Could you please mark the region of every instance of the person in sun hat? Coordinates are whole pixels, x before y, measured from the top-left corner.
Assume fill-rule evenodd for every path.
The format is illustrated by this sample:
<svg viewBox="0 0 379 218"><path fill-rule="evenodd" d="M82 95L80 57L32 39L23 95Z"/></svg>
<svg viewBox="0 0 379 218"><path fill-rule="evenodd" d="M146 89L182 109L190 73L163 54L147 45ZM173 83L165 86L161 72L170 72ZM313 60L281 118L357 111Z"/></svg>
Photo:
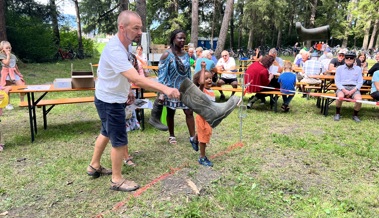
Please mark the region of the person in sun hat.
<svg viewBox="0 0 379 218"><path fill-rule="evenodd" d="M347 49L343 48L339 50L337 57L332 59L330 62L328 70L330 71L335 70L336 70L337 67L345 64L344 60L345 56L345 54L347 51Z"/></svg>
<svg viewBox="0 0 379 218"><path fill-rule="evenodd" d="M337 87L336 96L339 98L350 98L356 100L360 100L362 99L360 91L359 91L363 83L362 71L360 67L355 65L354 64L356 56L355 52L349 51L344 56L345 64L340 66L336 69L335 79L335 83ZM354 112L352 118L356 122L360 122L358 115L358 113L361 107L362 103L355 102L354 108ZM336 100L336 113L334 117L335 122L340 120L340 112L342 104L342 100Z"/></svg>

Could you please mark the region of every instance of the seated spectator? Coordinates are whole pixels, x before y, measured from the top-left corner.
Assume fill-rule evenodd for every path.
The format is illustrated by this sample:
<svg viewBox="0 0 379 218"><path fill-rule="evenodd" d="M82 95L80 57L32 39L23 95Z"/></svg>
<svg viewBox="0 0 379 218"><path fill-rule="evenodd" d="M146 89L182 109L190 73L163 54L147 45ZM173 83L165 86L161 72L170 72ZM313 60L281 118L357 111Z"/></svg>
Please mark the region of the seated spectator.
<svg viewBox="0 0 379 218"><path fill-rule="evenodd" d="M368 76L373 76L374 72L378 70L379 70L379 51L377 54L376 52L375 59L377 62L378 63L376 63L370 68L368 72Z"/></svg>
<svg viewBox="0 0 379 218"><path fill-rule="evenodd" d="M339 98L350 98L356 100L360 100L362 99L360 91L359 91L363 83L362 71L360 67L354 65L356 54L353 52L347 52L345 55L345 64L340 66L336 70L335 79L335 83L337 87L336 96ZM358 115L358 113L361 107L362 103L355 102L353 115L352 119L356 122L360 122ZM336 113L334 117L335 122L340 120L340 112L342 104L342 100L336 100Z"/></svg>
<svg viewBox="0 0 379 218"><path fill-rule="evenodd" d="M292 72L292 66L291 62L287 61L286 61L284 65L283 71L280 75L278 79L278 81L280 85L280 89L281 93L285 94L289 94L287 95L282 95L283 101L282 110L286 112L290 111L289 105L294 96L295 92L296 80L296 76L297 75Z"/></svg>
<svg viewBox="0 0 379 218"><path fill-rule="evenodd" d="M257 92L268 90L273 90L271 89L264 88L261 86L268 86L270 82L274 76L273 74L270 74L268 70L274 61L274 57L269 55L265 55L260 61L257 61L250 65L246 71L245 75L245 79L244 79L246 87L246 92L249 93L255 93L257 94L248 99L247 109L252 109L253 104L260 99L263 103L266 96L266 95L258 93Z"/></svg>
<svg viewBox="0 0 379 218"><path fill-rule="evenodd" d="M365 52L361 52L358 54L358 58L356 60L356 65L362 68L363 72L364 71L368 69L368 64L366 60L366 54Z"/></svg>
<svg viewBox="0 0 379 218"><path fill-rule="evenodd" d="M195 66L196 57L195 56L195 49L193 47L189 47L191 48L188 48L188 54L190 58L190 66L193 67Z"/></svg>
<svg viewBox="0 0 379 218"><path fill-rule="evenodd" d="M314 75L319 75L325 72L325 70L322 64L318 59L319 54L317 52L313 52L312 54L312 58L308 60L305 60L302 70L301 75L304 78L299 82L301 82L314 85L317 84L321 84L321 81L322 80L309 77L309 76ZM304 87L303 85L302 88L302 92L305 92ZM303 94L303 97L306 97L306 94Z"/></svg>
<svg viewBox="0 0 379 218"><path fill-rule="evenodd" d="M218 61L215 55L214 56L214 51L211 49L209 49L210 53L212 57L212 60L215 64L216 65Z"/></svg>
<svg viewBox="0 0 379 218"><path fill-rule="evenodd" d="M371 87L371 91L370 93L371 97L377 101L379 101L379 70L378 70L374 72L372 79Z"/></svg>
<svg viewBox="0 0 379 218"><path fill-rule="evenodd" d="M209 50L204 50L201 55L201 57L197 59L195 69L195 73L199 73L197 72L201 71L201 63L204 61L206 65L206 71L208 71L212 73L212 82L215 86L218 79L217 70L215 64L211 59L212 58L211 54Z"/></svg>
<svg viewBox="0 0 379 218"><path fill-rule="evenodd" d="M325 58L322 60L319 59L319 62L320 60L325 70L325 73L327 73L327 68L328 70L330 62L333 58L333 54L331 53L327 53Z"/></svg>
<svg viewBox="0 0 379 218"><path fill-rule="evenodd" d="M143 67L148 65L147 58L145 53L143 53L143 47L140 45L138 45L136 49L136 53L135 56L137 60L138 65L138 69L137 70L140 75L143 76L147 77L149 72L147 71L149 70L144 70Z"/></svg>
<svg viewBox="0 0 379 218"><path fill-rule="evenodd" d="M327 47L326 46L325 50L324 50L322 55L320 56L319 61L321 61L327 58L327 54L329 54L330 53L330 49ZM331 53L332 59L333 57L333 56ZM326 69L328 69L327 67Z"/></svg>
<svg viewBox="0 0 379 218"><path fill-rule="evenodd" d="M236 65L234 57L230 57L230 56L228 51L224 50L221 54L222 57L219 60L216 66L216 68L217 66L219 71L231 71L236 69ZM222 73L220 78L218 80L216 85L220 87L225 84L230 84L233 88L237 88L238 84L237 78L236 74L232 73ZM220 96L220 100L225 100L225 96L223 93L223 91L219 91L221 95ZM232 91L232 95L236 94Z"/></svg>
<svg viewBox="0 0 379 218"><path fill-rule="evenodd" d="M301 50L300 50L299 54L295 57L294 64L299 67L302 67L302 65L304 62L304 58L305 56L303 55L307 54L307 59L309 58L309 54L308 51L307 51L303 49Z"/></svg>
<svg viewBox="0 0 379 218"><path fill-rule="evenodd" d="M18 59L15 55L11 53L11 44L7 41L1 41L0 44L0 59L2 68L1 73L1 79L0 86L5 87L7 84L6 80L10 83L18 85L25 85L25 82L23 76L20 71L16 63ZM13 108L12 104L9 101L9 103L6 107L7 110L12 110ZM25 93L20 93L20 101L23 102Z"/></svg>
<svg viewBox="0 0 379 218"><path fill-rule="evenodd" d="M345 50L344 48L339 50L337 58L333 58L330 62L328 70L330 71L335 70L336 70L337 67L345 64L345 60L344 62L345 57L346 49Z"/></svg>
<svg viewBox="0 0 379 218"><path fill-rule="evenodd" d="M196 55L196 59L201 57L201 56L203 49L202 47L198 47L195 49Z"/></svg>

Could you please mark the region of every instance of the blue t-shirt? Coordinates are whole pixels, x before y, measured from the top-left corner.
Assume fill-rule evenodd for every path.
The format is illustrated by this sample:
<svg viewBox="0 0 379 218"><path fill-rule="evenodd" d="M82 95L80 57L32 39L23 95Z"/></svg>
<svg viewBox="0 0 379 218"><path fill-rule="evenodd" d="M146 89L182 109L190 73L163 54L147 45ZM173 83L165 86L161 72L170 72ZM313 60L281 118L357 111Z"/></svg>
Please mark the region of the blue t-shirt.
<svg viewBox="0 0 379 218"><path fill-rule="evenodd" d="M200 71L201 69L201 63L203 60L206 64L206 67L204 68L208 71L211 71L211 69L215 68L215 65L213 61L206 58L198 58L196 61L195 71L194 72L196 73Z"/></svg>
<svg viewBox="0 0 379 218"><path fill-rule="evenodd" d="M295 94L295 92L290 92L293 91L295 91L296 78L296 74L295 74L291 72L284 72L279 76L278 81L280 84L280 91L285 94ZM290 89L291 91L289 91Z"/></svg>
<svg viewBox="0 0 379 218"><path fill-rule="evenodd" d="M374 72L372 79L371 89L371 93L378 91L376 88L375 84L373 83L378 82L379 82L379 70L378 70Z"/></svg>

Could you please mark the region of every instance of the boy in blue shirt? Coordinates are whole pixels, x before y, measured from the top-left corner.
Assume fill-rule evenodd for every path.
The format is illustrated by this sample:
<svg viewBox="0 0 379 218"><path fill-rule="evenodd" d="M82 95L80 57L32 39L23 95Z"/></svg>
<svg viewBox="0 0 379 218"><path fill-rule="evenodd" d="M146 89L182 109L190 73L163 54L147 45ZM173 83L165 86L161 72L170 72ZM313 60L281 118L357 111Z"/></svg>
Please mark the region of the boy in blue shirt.
<svg viewBox="0 0 379 218"><path fill-rule="evenodd" d="M297 75L292 72L292 66L291 62L287 61L284 63L283 73L279 76L278 81L280 84L280 89L281 93L285 94L289 94L287 95L282 95L283 100L283 104L281 108L284 110L282 111L288 112L290 108L289 109L289 105L295 94L296 80L296 76Z"/></svg>

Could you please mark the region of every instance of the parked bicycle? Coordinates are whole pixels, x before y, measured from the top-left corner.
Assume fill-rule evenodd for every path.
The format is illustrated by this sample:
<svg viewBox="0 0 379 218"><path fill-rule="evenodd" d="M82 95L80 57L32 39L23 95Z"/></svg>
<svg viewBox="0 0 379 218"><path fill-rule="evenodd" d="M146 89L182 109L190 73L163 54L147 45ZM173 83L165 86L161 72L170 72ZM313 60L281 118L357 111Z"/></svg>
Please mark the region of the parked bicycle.
<svg viewBox="0 0 379 218"><path fill-rule="evenodd" d="M60 59L64 60L67 59L71 59L71 60L75 58L76 57L76 53L71 49L67 50L69 51L64 51L63 49L59 48L57 53L56 55L56 59Z"/></svg>

